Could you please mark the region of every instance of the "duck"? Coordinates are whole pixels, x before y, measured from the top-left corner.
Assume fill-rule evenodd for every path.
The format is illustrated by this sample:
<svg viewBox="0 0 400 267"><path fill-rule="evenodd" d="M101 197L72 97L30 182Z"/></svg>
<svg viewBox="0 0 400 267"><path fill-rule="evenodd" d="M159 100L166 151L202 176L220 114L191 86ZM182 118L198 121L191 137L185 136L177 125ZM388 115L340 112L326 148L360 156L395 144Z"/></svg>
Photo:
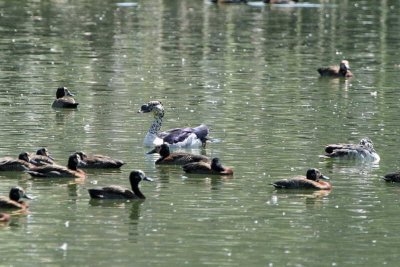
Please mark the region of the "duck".
<svg viewBox="0 0 400 267"><path fill-rule="evenodd" d="M152 112L154 116L154 120L144 139L144 145L150 147L161 145L164 143L177 147L205 147L209 130L207 126L203 124L197 127L193 128L177 128L162 132L159 132L161 128L164 115L164 107L160 101L151 101L146 104L142 105L138 113L148 113Z"/></svg>
<svg viewBox="0 0 400 267"><path fill-rule="evenodd" d="M58 165L45 165L32 168L27 172L33 177L40 178L86 178L86 173L83 171L77 168L81 161L80 155L73 153L75 154L70 155L68 161L67 167L62 166Z"/></svg>
<svg viewBox="0 0 400 267"><path fill-rule="evenodd" d="M322 77L337 77L335 78L343 77L348 78L353 76L352 71L351 73L350 68L349 61L345 60L342 60L339 66L335 65L335 66L326 67L318 68L318 71Z"/></svg>
<svg viewBox="0 0 400 267"><path fill-rule="evenodd" d="M11 218L9 214L5 213L0 213L0 223L4 223L9 222Z"/></svg>
<svg viewBox="0 0 400 267"><path fill-rule="evenodd" d="M201 155L197 155L185 152L170 152L170 149L168 144L165 143L160 146L157 146L152 150L146 153L148 154L159 153L161 157L160 158L156 160L155 164L160 165L184 165L189 163L198 162L202 162L211 163L211 161L208 157Z"/></svg>
<svg viewBox="0 0 400 267"><path fill-rule="evenodd" d="M29 162L31 162L30 156L28 152L23 152L19 154L18 159L12 158L13 157L8 157L0 158L0 171L26 171L34 167L35 167L35 165Z"/></svg>
<svg viewBox="0 0 400 267"><path fill-rule="evenodd" d="M362 138L358 144L328 144L325 148L326 154L321 157L328 158L353 159L357 159L365 161L369 161L377 163L380 161L380 157L373 147L372 141L368 138Z"/></svg>
<svg viewBox="0 0 400 267"><path fill-rule="evenodd" d="M139 184L142 180L147 181L153 181L152 178L146 176L144 172L140 170L132 170L129 176L129 180L131 185L132 190L116 185L112 185L104 187L100 187L88 189L89 194L92 199L144 199L146 198L139 188Z"/></svg>
<svg viewBox="0 0 400 267"><path fill-rule="evenodd" d="M187 173L203 174L212 175L233 175L233 171L232 168L228 167L224 167L220 162L219 158L212 158L211 163L202 161L198 162L189 163L182 166L183 170Z"/></svg>
<svg viewBox="0 0 400 267"><path fill-rule="evenodd" d="M52 106L54 108L69 108L73 109L78 107L77 106L80 104L71 97L75 96L65 87L59 87L56 92L56 98L53 103Z"/></svg>
<svg viewBox="0 0 400 267"><path fill-rule="evenodd" d="M74 152L80 156L81 160L78 166L78 167L83 168L100 168L98 169L107 168L119 168L123 165L126 164L122 161L117 159L114 159L108 156L102 155L87 155L83 152L82 151Z"/></svg>
<svg viewBox="0 0 400 267"><path fill-rule="evenodd" d="M0 197L0 209L26 209L28 208L28 204L20 199L23 199L21 198L32 199L31 197L26 194L24 189L18 186L15 186L11 188L9 193L9 197L1 196Z"/></svg>
<svg viewBox="0 0 400 267"><path fill-rule="evenodd" d="M278 189L310 189L325 190L329 190L333 188L329 182L321 181L321 179L329 180L329 177L325 176L317 169L312 168L307 170L306 176L298 176L288 179L279 180L271 184Z"/></svg>
<svg viewBox="0 0 400 267"><path fill-rule="evenodd" d="M36 166L42 166L48 164L52 165L56 163L54 163L54 158L49 155L47 148L44 148L44 147L37 150L35 155L30 155L30 163L31 163Z"/></svg>
<svg viewBox="0 0 400 267"><path fill-rule="evenodd" d="M385 175L383 178L386 182L400 182L400 172L393 172L395 173L390 173Z"/></svg>

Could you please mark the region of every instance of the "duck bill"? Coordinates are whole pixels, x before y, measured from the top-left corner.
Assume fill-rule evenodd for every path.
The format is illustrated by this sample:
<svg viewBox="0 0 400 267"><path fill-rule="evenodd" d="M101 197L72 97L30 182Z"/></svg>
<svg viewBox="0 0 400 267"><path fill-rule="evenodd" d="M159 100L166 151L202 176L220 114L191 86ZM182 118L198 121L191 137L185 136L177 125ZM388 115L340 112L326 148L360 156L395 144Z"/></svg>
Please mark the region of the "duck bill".
<svg viewBox="0 0 400 267"><path fill-rule="evenodd" d="M52 160L54 160L54 159L51 155L47 155L48 158Z"/></svg>
<svg viewBox="0 0 400 267"><path fill-rule="evenodd" d="M330 178L324 175L322 175L318 178L326 180L330 180Z"/></svg>
<svg viewBox="0 0 400 267"><path fill-rule="evenodd" d="M157 148L155 148L151 150L146 153L147 154L153 154L158 153Z"/></svg>
<svg viewBox="0 0 400 267"><path fill-rule="evenodd" d="M23 198L31 200L34 199L32 196L25 194L21 197Z"/></svg>
<svg viewBox="0 0 400 267"><path fill-rule="evenodd" d="M154 180L155 179L145 176L143 179L146 181L153 182Z"/></svg>

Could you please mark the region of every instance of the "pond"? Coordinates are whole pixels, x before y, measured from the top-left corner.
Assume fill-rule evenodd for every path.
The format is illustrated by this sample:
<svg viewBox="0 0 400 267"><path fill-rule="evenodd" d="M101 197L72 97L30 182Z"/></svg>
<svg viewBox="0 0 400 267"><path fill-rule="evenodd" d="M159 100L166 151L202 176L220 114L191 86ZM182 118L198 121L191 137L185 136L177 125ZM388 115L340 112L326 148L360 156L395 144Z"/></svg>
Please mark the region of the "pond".
<svg viewBox="0 0 400 267"><path fill-rule="evenodd" d="M213 4L206 1L141 1L133 2L84 0L80 1L0 1L0 81L1 105L0 157L12 156L46 147L59 164L66 165L69 154L81 150L89 154L105 154L126 162L120 170L90 170L85 181L33 179L24 172L0 172L0 195L7 195L11 186L20 185L35 199L29 201L29 214L13 214L10 222L0 226L2 265L7 266L92 266L298 266L397 266L400 257L397 252L400 236L395 230L399 224L399 185L383 182L383 175L398 170L400 83L399 37L400 7L397 1L311 1L295 6L270 6L257 2L233 5ZM143 141L152 121L152 115L137 113L141 106L151 100L160 100L166 109L162 129L193 126L203 123L209 126L211 140L204 149L192 149L187 151L220 158L222 163L233 168L234 176L186 175L179 166L155 166L156 155L147 155ZM113 184L129 187L128 175L133 169L140 169L156 181L140 183L145 201L91 201L86 189ZM370 137L381 159L378 165L355 161L328 160L321 158L326 143L357 143L363 137ZM305 174L308 168L317 168L332 179L333 191L276 191L270 184L279 179ZM349 60L354 77L347 79L327 79L319 77L317 68L339 63L343 59ZM77 110L51 109L58 86L67 86L80 104Z"/></svg>

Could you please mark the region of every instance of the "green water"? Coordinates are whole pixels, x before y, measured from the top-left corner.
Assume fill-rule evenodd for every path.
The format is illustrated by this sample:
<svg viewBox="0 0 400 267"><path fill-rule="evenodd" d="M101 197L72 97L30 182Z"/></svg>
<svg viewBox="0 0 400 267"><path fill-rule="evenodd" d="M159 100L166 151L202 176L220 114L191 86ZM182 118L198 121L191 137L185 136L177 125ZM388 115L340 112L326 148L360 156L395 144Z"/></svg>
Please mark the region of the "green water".
<svg viewBox="0 0 400 267"><path fill-rule="evenodd" d="M120 171L89 171L85 182L33 180L26 173L0 173L0 195L7 195L11 186L20 185L36 198L30 201L29 214L13 215L10 224L0 226L1 266L331 266L398 266L400 237L397 232L400 210L398 185L386 183L380 179L384 174L398 170L400 75L399 43L400 9L398 1L329 1L320 7L273 7L254 5L213 5L203 1L138 1L138 6L124 7L112 1L0 1L0 121L0 156L16 156L23 151L32 152L45 145L59 164L66 164L69 154L77 150L113 156L126 162ZM220 158L223 164L234 167L233 178L185 175L179 167L155 167L156 156L148 156L142 141L152 121L151 115L137 113L141 105L153 99L162 100L166 111L163 129L208 124L215 142L208 144L206 149L192 151ZM138 202L91 202L86 189L99 185L115 184L129 186L127 177L132 169L141 169L157 181L142 184L141 189L148 199ZM365 136L370 137L382 159L378 165L341 161L327 161L320 158L326 143L357 142ZM269 184L278 179L304 174L309 167L316 167L329 177L334 188L330 193L312 192L277 192ZM354 78L347 80L320 79L316 68L340 63L344 57L350 61ZM80 104L77 111L52 110L51 106L57 86L67 86Z"/></svg>

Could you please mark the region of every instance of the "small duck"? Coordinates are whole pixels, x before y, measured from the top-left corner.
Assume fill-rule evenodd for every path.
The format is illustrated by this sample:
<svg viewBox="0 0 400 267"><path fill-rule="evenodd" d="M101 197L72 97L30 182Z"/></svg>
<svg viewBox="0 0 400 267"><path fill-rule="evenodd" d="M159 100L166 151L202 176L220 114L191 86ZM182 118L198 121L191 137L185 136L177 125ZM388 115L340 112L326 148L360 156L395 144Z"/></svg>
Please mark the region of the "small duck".
<svg viewBox="0 0 400 267"><path fill-rule="evenodd" d="M24 189L18 186L15 186L11 188L9 195L9 197L1 196L0 197L0 209L24 209L28 208L28 204L21 200L22 198L31 199L33 199L25 193Z"/></svg>
<svg viewBox="0 0 400 267"><path fill-rule="evenodd" d="M52 105L53 108L78 108L76 107L80 104L76 102L75 101L75 100L71 97L75 95L73 94L65 87L59 87L56 92L56 98L54 101Z"/></svg>
<svg viewBox="0 0 400 267"><path fill-rule="evenodd" d="M80 155L76 154L72 154L69 158L67 167L62 166L58 165L45 165L32 168L27 172L33 177L42 178L85 178L86 176L85 172L77 168L81 161Z"/></svg>
<svg viewBox="0 0 400 267"><path fill-rule="evenodd" d="M306 176L297 176L290 179L285 179L277 181L271 184L278 189L309 189L326 190L330 190L332 187L330 183L324 181L320 181L320 179L324 179L329 180L327 176L322 175L318 169L313 168L308 170L307 171Z"/></svg>
<svg viewBox="0 0 400 267"><path fill-rule="evenodd" d="M4 223L9 222L11 218L9 214L5 213L0 213L0 223Z"/></svg>
<svg viewBox="0 0 400 267"><path fill-rule="evenodd" d="M164 109L162 103L159 101L150 101L150 102L141 106L139 113L148 113L152 112L154 116L154 120L144 139L144 146L153 146L162 145L163 143L167 143L174 146L181 147L204 147L206 143L209 130L206 125L201 125L197 127L193 128L177 128L162 132L159 132L161 128L162 122L164 115Z"/></svg>
<svg viewBox="0 0 400 267"><path fill-rule="evenodd" d="M326 146L325 150L326 154L321 157L330 158L352 159L356 159L375 162L376 163L380 161L380 157L374 149L372 141L368 138L364 138L360 140L359 144L330 144Z"/></svg>
<svg viewBox="0 0 400 267"><path fill-rule="evenodd" d="M168 144L165 143L160 146L156 146L153 150L149 151L147 154L159 153L161 157L160 158L156 160L155 164L159 165L163 164L164 165L168 164L173 165L184 165L189 163L198 162L204 162L211 163L211 161L208 157L201 155L197 155L189 153L183 152L170 152L170 149Z"/></svg>
<svg viewBox="0 0 400 267"><path fill-rule="evenodd" d="M396 173L392 173L386 174L383 178L384 180L388 182L400 182L400 172L394 172Z"/></svg>
<svg viewBox="0 0 400 267"><path fill-rule="evenodd" d="M41 148L37 150L35 155L31 155L30 158L30 163L31 163L36 166L41 166L49 164L51 165L55 164L54 161L54 160L49 154L47 148Z"/></svg>
<svg viewBox="0 0 400 267"><path fill-rule="evenodd" d="M119 168L126 163L123 162L123 161L111 158L112 157L101 155L86 155L84 152L80 151L74 153L79 155L81 159L80 163L77 167L84 168L100 168L98 169L105 168Z"/></svg>
<svg viewBox="0 0 400 267"><path fill-rule="evenodd" d="M185 165L182 166L183 170L187 173L203 174L212 175L233 175L233 171L232 168L222 166L220 162L219 158L213 158L211 162L211 164L208 162L204 162L200 161L200 162L189 163Z"/></svg>
<svg viewBox="0 0 400 267"><path fill-rule="evenodd" d="M0 171L26 171L36 166L29 162L31 162L29 153L27 152L23 152L19 154L18 159L17 159L10 157L0 158Z"/></svg>
<svg viewBox="0 0 400 267"><path fill-rule="evenodd" d="M145 197L139 189L139 184L142 180L149 181L153 181L153 179L146 176L144 172L140 170L135 170L130 173L129 179L131 186L131 190L120 186L114 185L89 189L88 190L90 197L96 199L145 199Z"/></svg>
<svg viewBox="0 0 400 267"><path fill-rule="evenodd" d="M343 77L348 78L353 76L352 72L350 70L349 62L346 60L342 60L339 66L333 66L322 68L318 68L318 72L319 72L321 76L326 77Z"/></svg>

